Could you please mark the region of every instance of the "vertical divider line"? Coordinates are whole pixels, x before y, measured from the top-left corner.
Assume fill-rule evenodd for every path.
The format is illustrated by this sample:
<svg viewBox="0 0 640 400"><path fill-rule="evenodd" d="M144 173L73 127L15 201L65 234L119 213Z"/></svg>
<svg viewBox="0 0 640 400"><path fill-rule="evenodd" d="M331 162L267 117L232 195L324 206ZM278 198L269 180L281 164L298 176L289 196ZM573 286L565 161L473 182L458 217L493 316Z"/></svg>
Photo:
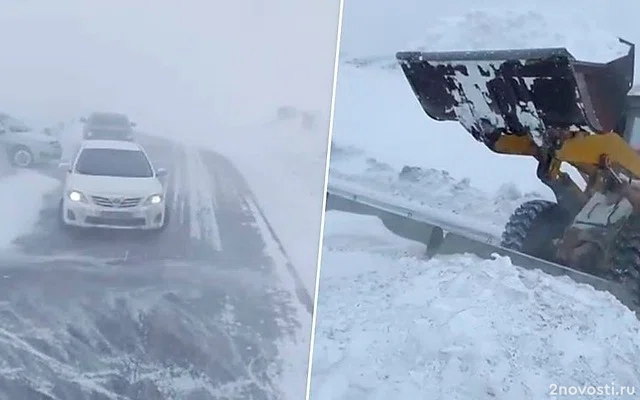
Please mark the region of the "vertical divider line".
<svg viewBox="0 0 640 400"><path fill-rule="evenodd" d="M335 106L337 83L338 77L340 49L341 45L343 16L344 0L340 0L339 4L334 65L331 100L327 141L327 148L321 213L316 270L315 292L313 295L313 310L310 337L305 400L309 400L311 387L311 383L315 336L316 325L318 310L317 306L320 283L320 278L322 258L322 250L324 235L324 228L326 213L326 208L328 181L329 176L331 153L331 146L334 126Z"/></svg>

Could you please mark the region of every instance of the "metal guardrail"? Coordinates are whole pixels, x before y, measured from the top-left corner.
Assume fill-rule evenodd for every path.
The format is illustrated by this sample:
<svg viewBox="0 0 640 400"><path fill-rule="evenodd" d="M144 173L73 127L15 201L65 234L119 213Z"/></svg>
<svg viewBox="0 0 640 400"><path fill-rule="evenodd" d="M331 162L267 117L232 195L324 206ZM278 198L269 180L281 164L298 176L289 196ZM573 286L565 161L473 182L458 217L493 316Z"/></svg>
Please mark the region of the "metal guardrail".
<svg viewBox="0 0 640 400"><path fill-rule="evenodd" d="M445 217L436 213L430 213L423 211L411 209L393 204L377 198L369 194L361 193L357 191L337 185L329 183L327 191L329 196L334 196L361 204L394 215L437 226L444 231L457 234L461 234L468 238L489 244L499 245L500 239L485 230L465 224L461 220L464 218L457 218L461 221L456 221L456 218Z"/></svg>

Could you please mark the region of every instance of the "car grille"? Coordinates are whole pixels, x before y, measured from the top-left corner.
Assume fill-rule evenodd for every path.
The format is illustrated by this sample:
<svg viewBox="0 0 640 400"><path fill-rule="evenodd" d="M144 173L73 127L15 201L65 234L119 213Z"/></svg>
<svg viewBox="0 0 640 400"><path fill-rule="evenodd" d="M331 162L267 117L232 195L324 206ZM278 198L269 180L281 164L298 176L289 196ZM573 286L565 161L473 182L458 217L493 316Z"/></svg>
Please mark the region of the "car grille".
<svg viewBox="0 0 640 400"><path fill-rule="evenodd" d="M113 218L97 217L87 216L85 219L85 223L93 225L103 225L125 227L132 227L143 226L146 224L146 220L143 218L139 218L123 219Z"/></svg>
<svg viewBox="0 0 640 400"><path fill-rule="evenodd" d="M110 197L92 196L92 201L96 204L103 207L118 208L129 208L137 206L141 202L142 198L140 197L130 198L132 197Z"/></svg>

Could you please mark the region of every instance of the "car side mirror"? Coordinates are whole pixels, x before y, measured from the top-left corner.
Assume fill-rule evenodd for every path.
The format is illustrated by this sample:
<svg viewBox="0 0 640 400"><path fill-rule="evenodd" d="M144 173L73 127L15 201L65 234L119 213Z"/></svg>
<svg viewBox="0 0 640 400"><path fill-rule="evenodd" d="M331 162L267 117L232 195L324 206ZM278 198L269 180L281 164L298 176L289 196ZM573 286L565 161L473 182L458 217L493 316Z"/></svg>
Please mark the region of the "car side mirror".
<svg viewBox="0 0 640 400"><path fill-rule="evenodd" d="M61 162L58 164L58 168L61 170L67 170L70 174L71 170L71 163L67 162Z"/></svg>
<svg viewBox="0 0 640 400"><path fill-rule="evenodd" d="M130 122L130 126L132 127L136 127L138 125L134 122Z"/></svg>
<svg viewBox="0 0 640 400"><path fill-rule="evenodd" d="M80 120L80 122L85 123L87 122L87 118L85 117L81 117Z"/></svg>
<svg viewBox="0 0 640 400"><path fill-rule="evenodd" d="M167 176L168 172L165 168L158 168L156 171L156 176L159 177L163 177Z"/></svg>

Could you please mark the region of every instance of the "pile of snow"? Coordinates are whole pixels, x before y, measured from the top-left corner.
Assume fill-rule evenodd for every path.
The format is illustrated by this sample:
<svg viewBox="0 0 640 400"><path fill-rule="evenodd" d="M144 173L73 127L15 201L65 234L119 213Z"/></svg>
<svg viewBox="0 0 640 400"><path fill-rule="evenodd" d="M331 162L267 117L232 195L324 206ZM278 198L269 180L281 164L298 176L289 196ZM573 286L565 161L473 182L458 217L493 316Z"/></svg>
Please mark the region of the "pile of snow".
<svg viewBox="0 0 640 400"><path fill-rule="evenodd" d="M407 50L433 51L492 50L502 50L528 48L546 48L565 47L579 60L595 62L607 62L627 54L630 47L619 42L618 37L610 31L603 29L583 13L572 10L557 10L488 8L469 10L459 15L438 19L428 25L426 35L408 46Z"/></svg>
<svg viewBox="0 0 640 400"><path fill-rule="evenodd" d="M34 227L39 218L39 214L43 206L44 196L60 185L57 180L34 171L28 170L18 170L13 173L0 179L0 219L2 226L0 230L0 248L8 248L16 238L31 231Z"/></svg>
<svg viewBox="0 0 640 400"><path fill-rule="evenodd" d="M603 7L601 0L571 0L560 3L553 0L538 0L533 4L519 4L515 8L512 2L505 0L488 0L479 5L468 0L434 3L417 0L403 0L390 10L385 0L355 1L345 3L341 50L344 61L353 59L391 62L396 51L422 48L426 50L473 50L493 48L501 49L529 47L566 47L578 57L599 61L607 60L625 52L625 46L621 46L615 37L622 37L636 43L640 42L640 32L636 27L636 19L640 9L640 5L623 0L611 0Z"/></svg>
<svg viewBox="0 0 640 400"><path fill-rule="evenodd" d="M441 257L424 262L412 255L412 244L401 244L373 222L363 223L367 218L330 212L327 216L326 238L321 275L314 356L311 399L326 400L406 398L454 399L463 400L552 398L553 384L568 388L611 385L616 389L640 390L640 377L635 362L640 356L640 321L611 295L572 281L514 267L508 259L482 260L472 256ZM634 395L623 395L615 398L632 399Z"/></svg>

